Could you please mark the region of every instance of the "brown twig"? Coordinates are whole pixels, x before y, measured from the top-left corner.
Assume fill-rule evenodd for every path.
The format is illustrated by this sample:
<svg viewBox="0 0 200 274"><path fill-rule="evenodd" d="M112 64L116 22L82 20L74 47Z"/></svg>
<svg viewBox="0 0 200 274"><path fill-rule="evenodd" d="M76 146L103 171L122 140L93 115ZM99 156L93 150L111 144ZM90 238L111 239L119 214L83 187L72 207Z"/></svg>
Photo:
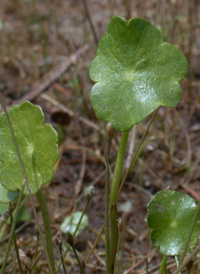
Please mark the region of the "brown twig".
<svg viewBox="0 0 200 274"><path fill-rule="evenodd" d="M105 267L105 265L106 265L104 260L102 259L101 258L95 250L94 249L93 253L95 257L100 264ZM91 250L93 248L93 244L89 241L87 241L87 244L90 248Z"/></svg>
<svg viewBox="0 0 200 274"><path fill-rule="evenodd" d="M49 87L60 78L61 75L67 71L70 67L76 63L79 57L86 53L89 49L89 45L86 44L75 52L70 58L66 58L66 60L59 66L52 70L47 74L40 80L36 83L34 88L27 94L22 97L21 99L17 100L16 104L21 104L23 101L28 100L32 100Z"/></svg>
<svg viewBox="0 0 200 274"><path fill-rule="evenodd" d="M181 185L183 189L184 188L187 192L189 192L192 197L195 198L196 201L200 201L200 197L198 193L193 189L186 184L183 184Z"/></svg>
<svg viewBox="0 0 200 274"><path fill-rule="evenodd" d="M85 10L90 26L94 39L96 46L98 46L98 40L97 35L95 30L94 25L92 21L92 20L87 4L86 0L82 0L83 6Z"/></svg>
<svg viewBox="0 0 200 274"><path fill-rule="evenodd" d="M76 117L82 122L86 125L94 129L95 130L96 130L105 135L105 131L103 130L96 124L91 121L90 121L85 118L81 116L79 116L71 110L69 109L65 106L61 104L55 100L51 97L45 94L42 94L41 97L52 104L53 105L57 107L61 110L65 112L70 116L72 117Z"/></svg>
<svg viewBox="0 0 200 274"><path fill-rule="evenodd" d="M125 273L122 274L129 274L134 272L132 271L143 263L146 262L144 261L150 257L155 255L156 251L154 248L153 250L152 250L141 260L135 263L135 261L130 268L123 272Z"/></svg>
<svg viewBox="0 0 200 274"><path fill-rule="evenodd" d="M105 220L103 225L104 226L102 226L98 236L97 237L88 255L86 259L85 260L85 267L88 262L96 247L100 239L105 227Z"/></svg>
<svg viewBox="0 0 200 274"><path fill-rule="evenodd" d="M31 268L28 273L29 274L30 274L35 267L37 263L42 255L41 251L37 256L32 266L31 267Z"/></svg>

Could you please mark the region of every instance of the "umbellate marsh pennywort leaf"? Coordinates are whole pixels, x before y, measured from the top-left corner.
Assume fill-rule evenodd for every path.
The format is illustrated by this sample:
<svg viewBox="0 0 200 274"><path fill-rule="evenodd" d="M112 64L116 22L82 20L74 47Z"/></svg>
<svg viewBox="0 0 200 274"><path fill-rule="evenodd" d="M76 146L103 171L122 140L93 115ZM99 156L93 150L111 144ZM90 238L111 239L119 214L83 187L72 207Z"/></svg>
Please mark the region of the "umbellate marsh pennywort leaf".
<svg viewBox="0 0 200 274"><path fill-rule="evenodd" d="M26 171L32 194L34 194L40 189L42 185L49 182L52 178L54 174L54 165L58 157L57 134L50 124L44 124L44 116L40 107L32 105L30 102L25 102L19 106L12 106L8 112L14 131L19 148ZM13 141L5 114L1 112L0 117L0 182L7 190L12 191L20 190L23 182L23 176ZM25 186L24 194L29 194L27 189Z"/></svg>
<svg viewBox="0 0 200 274"><path fill-rule="evenodd" d="M181 255L183 249L186 243L186 240L191 227L192 222L194 217L195 211L197 207L193 199L187 195L179 192L174 191L166 190L157 193L151 201L148 206L148 226L152 229L151 234L151 239L155 248L165 255ZM190 252L194 249L197 243L198 237L199 232L200 234L200 216L199 216L190 241L187 252Z"/></svg>
<svg viewBox="0 0 200 274"><path fill-rule="evenodd" d="M19 192L20 191L9 191L1 185L1 182L0 185L0 203L3 203L8 204L10 202L14 201L17 196L18 198Z"/></svg>
<svg viewBox="0 0 200 274"><path fill-rule="evenodd" d="M127 22L122 17L113 17L109 23L107 31L100 41L97 54L90 67L90 78L96 83L92 89L90 98L96 114L99 119L107 123L111 122L114 128L120 131L124 131L129 129L135 124L139 123L155 109L159 106L175 107L179 101L181 96L182 90L179 82L184 79L187 72L187 60L179 49L175 46L171 44L163 42L162 36L159 30L146 20L141 18L134 18Z"/></svg>
<svg viewBox="0 0 200 274"><path fill-rule="evenodd" d="M74 234L75 231L81 217L82 213L81 211L77 211L71 215L66 217L62 223L60 227L61 231L65 233L71 232L69 233ZM81 233L80 232L86 228L88 224L88 216L86 215L84 215L81 222L77 232L76 235L76 236Z"/></svg>

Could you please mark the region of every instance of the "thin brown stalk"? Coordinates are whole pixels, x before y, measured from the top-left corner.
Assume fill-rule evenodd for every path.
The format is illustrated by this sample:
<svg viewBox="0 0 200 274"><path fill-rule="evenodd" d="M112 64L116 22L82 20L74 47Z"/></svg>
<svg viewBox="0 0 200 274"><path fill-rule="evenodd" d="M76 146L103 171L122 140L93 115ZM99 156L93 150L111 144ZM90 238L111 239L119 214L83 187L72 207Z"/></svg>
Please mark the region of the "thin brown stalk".
<svg viewBox="0 0 200 274"><path fill-rule="evenodd" d="M96 247L100 239L102 234L105 227L105 221L95 241L92 248L89 253L86 259L85 260L85 266L87 264L90 258L94 251L94 250Z"/></svg>
<svg viewBox="0 0 200 274"><path fill-rule="evenodd" d="M37 256L32 266L31 267L31 268L27 274L33 273L32 272L34 269L37 263L42 255L41 251Z"/></svg>
<svg viewBox="0 0 200 274"><path fill-rule="evenodd" d="M15 232L13 235L13 239L14 243L15 251L18 263L20 272L22 274L24 274L23 269L21 263L20 257L19 256L19 252L17 244ZM11 225L13 225L13 219L12 212L12 208L11 201L9 204L10 218ZM17 216L16 217L17 219Z"/></svg>
<svg viewBox="0 0 200 274"><path fill-rule="evenodd" d="M97 35L95 30L94 25L92 21L92 20L87 4L86 0L82 0L83 5L88 19L90 26L94 39L96 46L98 46L98 40Z"/></svg>

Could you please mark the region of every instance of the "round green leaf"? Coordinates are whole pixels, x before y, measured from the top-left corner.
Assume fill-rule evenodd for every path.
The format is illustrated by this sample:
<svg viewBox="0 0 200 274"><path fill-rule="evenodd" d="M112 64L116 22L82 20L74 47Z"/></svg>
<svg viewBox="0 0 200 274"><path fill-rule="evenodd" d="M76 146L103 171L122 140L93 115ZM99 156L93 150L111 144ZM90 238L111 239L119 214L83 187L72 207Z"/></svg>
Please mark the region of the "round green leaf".
<svg viewBox="0 0 200 274"><path fill-rule="evenodd" d="M80 211L76 211L78 212L74 212L71 216L67 216L62 223L60 227L61 231L65 233L71 232L69 233L74 234L79 223L80 219L82 215L82 212ZM86 215L84 215L77 231L76 236L87 227L88 223L88 216Z"/></svg>
<svg viewBox="0 0 200 274"><path fill-rule="evenodd" d="M0 203L3 203L8 204L10 202L14 201L17 196L18 198L19 192L20 191L9 191L1 185L1 182L0 185Z"/></svg>
<svg viewBox="0 0 200 274"><path fill-rule="evenodd" d="M8 209L9 205L4 203L0 203L0 216L4 214L7 209Z"/></svg>
<svg viewBox="0 0 200 274"><path fill-rule="evenodd" d="M135 124L139 123L156 108L160 106L175 107L179 101L181 96L182 90L179 82L184 79L187 72L187 61L183 54L176 46L164 42L160 31L145 19L139 18L135 18L127 22L122 17L113 17L110 22L107 31L100 41L97 54L90 67L90 78L96 83L92 89L90 98L96 114L99 119L107 123L111 122L114 128L120 131L124 131L129 129Z"/></svg>
<svg viewBox="0 0 200 274"><path fill-rule="evenodd" d="M195 202L192 198L185 194L179 192L167 190L165 191L158 192L148 205L148 226L152 229L151 234L151 239L155 248L165 255L181 255L181 254L186 243L186 240L191 227L195 212L196 208L197 208ZM198 237L198 233L200 233L200 216L199 216L190 241L189 246L187 251L190 252L193 250L197 243Z"/></svg>
<svg viewBox="0 0 200 274"><path fill-rule="evenodd" d="M24 165L26 171L32 194L34 194L40 189L42 185L49 182L52 178L54 174L54 165L58 157L57 134L50 124L44 124L44 116L40 107L32 105L30 102L25 102L19 106L12 106L8 112L14 131ZM3 112L0 116L0 182L7 190L12 191L20 190L23 182L23 174L19 162L16 151L5 114ZM27 189L25 186L24 194L29 194Z"/></svg>

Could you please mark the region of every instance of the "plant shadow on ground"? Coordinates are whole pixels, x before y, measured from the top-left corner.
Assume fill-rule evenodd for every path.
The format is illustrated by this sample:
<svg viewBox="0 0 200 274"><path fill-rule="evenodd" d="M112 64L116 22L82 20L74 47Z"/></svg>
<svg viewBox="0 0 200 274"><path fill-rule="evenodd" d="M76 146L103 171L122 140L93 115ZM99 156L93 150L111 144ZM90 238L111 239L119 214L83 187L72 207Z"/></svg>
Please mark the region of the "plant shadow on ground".
<svg viewBox="0 0 200 274"><path fill-rule="evenodd" d="M89 226L76 238L75 245L82 259L86 258L100 228L103 224L104 220L105 158L105 136L100 132L105 126L97 121L89 102L89 95L92 84L88 76L89 65L95 54L96 48L86 13L81 1L21 1L9 1L1 0L0 20L2 23L0 53L0 89L6 97L6 103L9 107L32 90L37 90L44 81L48 82L51 76L49 72L56 73L55 67L67 60L85 44L89 44L89 50L85 51L75 64L70 66L62 75L42 93L32 93L31 101L42 106L45 113L46 121L52 123L56 128L55 114L64 109L60 105L68 108L74 113L74 117L65 117L63 125L65 136L62 146L62 153L59 165L55 176L49 188L45 188L48 205L52 220L52 228L55 242L55 236L64 218L73 211L83 210L86 201L82 194L85 187L94 183L96 191L95 197L91 200L87 212L89 219ZM159 268L149 271L160 262L160 257L152 246L146 221L147 213L147 204L154 193L169 187L173 190L177 190L187 193L198 201L200 197L198 193L200 189L199 181L200 177L199 167L200 143L199 133L200 127L200 89L199 51L199 23L196 19L200 9L198 1L152 1L94 1L88 0L88 7L90 11L97 35L99 39L105 31L108 22L113 15L123 16L128 19L137 16L144 17L160 28L166 40L179 46L187 57L189 62L189 73L187 78L182 84L184 90L181 102L176 109L161 109L150 131L134 170L129 176L120 196L120 205L125 205L129 200L132 207L132 213L126 216L127 230L123 232L126 240L124 251L124 269L130 269L130 273L145 273L147 257L149 273L156 273ZM36 234L34 221L30 220L25 226L17 235L19 246L33 260L36 246L36 239L32 237ZM105 273L104 256L104 242L100 240L95 253L91 258L86 269L86 273ZM149 122L147 118L143 123L135 127L132 133L132 137L136 146ZM66 265L69 273L79 273L79 268L73 254L70 252L66 260ZM111 153L111 166L115 160L120 136L115 135ZM38 273L48 273L45 258L41 257ZM97 128L86 125L80 117L93 121ZM8 262L8 273L12 273L13 259L10 255ZM2 239L1 252L2 260L6 244ZM59 260L58 248L55 243L56 260ZM129 140L130 148L133 141Z"/></svg>

